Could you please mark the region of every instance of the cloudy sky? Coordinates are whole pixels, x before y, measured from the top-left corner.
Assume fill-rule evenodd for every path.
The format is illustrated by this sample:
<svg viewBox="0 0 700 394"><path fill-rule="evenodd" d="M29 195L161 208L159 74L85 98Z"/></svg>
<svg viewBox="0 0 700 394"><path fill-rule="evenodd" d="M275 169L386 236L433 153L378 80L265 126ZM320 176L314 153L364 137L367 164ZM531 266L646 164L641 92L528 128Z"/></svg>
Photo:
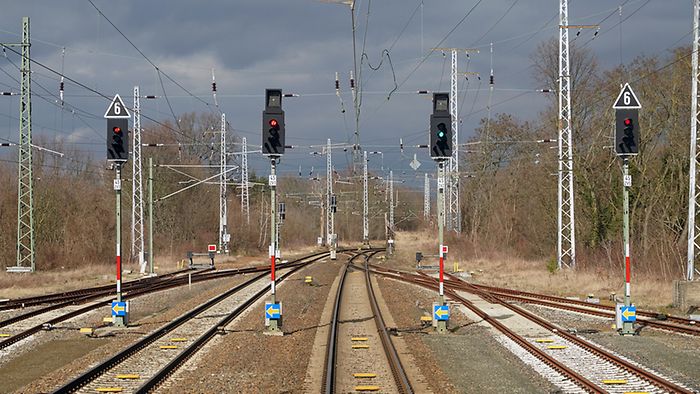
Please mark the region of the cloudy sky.
<svg viewBox="0 0 700 394"><path fill-rule="evenodd" d="M307 175L312 165L323 172L324 160L309 154L311 145L324 144L329 137L335 142L351 142L354 126L348 76L353 64L350 6L314 0L207 0L93 1L109 21L86 0L30 0L4 3L0 24L0 42L19 42L22 16L31 17L32 59L94 90L65 81L65 106L80 109L75 113L55 105L59 77L51 71L33 63L33 133L64 141L99 158L104 154L104 112L109 101L95 92L108 96L118 93L130 104L134 85L140 85L141 93L159 95L157 100L142 100L143 114L160 121L173 119L165 97L166 93L176 115L186 112L207 112L215 110L211 89L212 67L216 76L219 106L238 135L247 137L249 144L259 144L264 88L276 87L300 96L284 99L288 143L299 147L285 155L280 170L296 174L300 164ZM427 143L427 127L431 106L429 97L415 94L416 90L449 91L450 60L434 47L478 48L481 53L458 57L460 71L478 72L483 79L460 80L461 140L469 136L489 105L488 77L492 61L496 82L491 100L493 112L509 112L521 119L534 119L543 108L546 100L532 76L531 55L537 44L558 35L558 0L358 0L355 5L358 62L363 51L360 138L364 150L384 152L384 159L373 155L370 166L379 171L382 165L409 179L435 168L426 151L410 148L399 154L399 138L408 146ZM593 31L583 30L576 42L592 49L604 69L628 61L639 55L665 55L672 46L691 45L692 2L688 0L571 0L570 24L601 24L598 36L593 40ZM18 96L1 96L0 101L0 140L18 141ZM19 57L8 50L5 59L0 58L0 90L19 92ZM340 74L341 96L347 113L341 113L341 101L334 93L335 72ZM340 152L334 158L337 168L345 168L351 160ZM253 166L262 170L266 165L259 153L250 159ZM416 173L408 165L415 152L422 165ZM378 65L386 48L394 71L386 58L377 72L367 67ZM111 25L110 21L141 51L142 55ZM622 2L622 18L616 11ZM153 64L165 73L160 76ZM493 57L488 49L493 42Z"/></svg>

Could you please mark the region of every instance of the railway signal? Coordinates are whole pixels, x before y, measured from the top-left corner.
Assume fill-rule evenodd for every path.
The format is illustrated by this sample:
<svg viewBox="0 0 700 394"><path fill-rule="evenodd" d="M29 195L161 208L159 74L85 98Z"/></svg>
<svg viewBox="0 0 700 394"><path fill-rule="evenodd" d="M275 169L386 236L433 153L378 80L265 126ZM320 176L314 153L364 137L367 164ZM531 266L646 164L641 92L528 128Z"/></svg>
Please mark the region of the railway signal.
<svg viewBox="0 0 700 394"><path fill-rule="evenodd" d="M430 129L429 138L430 154L433 159L449 159L452 155L452 123L451 116L449 112L449 93L435 93L433 96L433 113L430 117Z"/></svg>
<svg viewBox="0 0 700 394"><path fill-rule="evenodd" d="M107 160L115 163L115 177L113 185L116 197L116 301L112 304L117 305L117 308L112 310L113 314L113 322L116 327L125 327L128 323L128 303L124 303L121 290L122 279L121 244L121 170L122 166L128 159L128 121L131 116L129 112L118 94L116 94L107 109L104 116L107 120Z"/></svg>
<svg viewBox="0 0 700 394"><path fill-rule="evenodd" d="M107 120L107 160L114 162L124 162L128 161L128 122L131 116L119 95L116 94L105 112L104 116Z"/></svg>
<svg viewBox="0 0 700 394"><path fill-rule="evenodd" d="M280 325L282 320L281 313L281 304L276 299L276 263L280 256L278 237L278 226L277 221L283 219L283 216L278 219L278 209L276 199L276 188L277 184L276 169L277 162L284 153L285 147L285 129L284 112L282 108L282 99L283 95L281 89L265 89L265 107L262 114L262 154L270 158L271 170L268 180L270 190L270 230L271 228L269 251L271 266L271 300L270 305L280 305L278 313L266 314L265 322L267 327L266 334L281 335ZM280 210L285 210L281 206Z"/></svg>
<svg viewBox="0 0 700 394"><path fill-rule="evenodd" d="M616 309L618 317L616 321L622 325L617 327L621 335L634 335L634 306L631 302L631 257L629 239L629 189L632 184L632 178L629 174L629 157L639 153L639 136L640 130L638 112L641 107L640 103L629 84L625 83L613 106L616 111L616 124L615 147L616 154L623 160L623 230L625 265L625 284L624 305L618 305Z"/></svg>
<svg viewBox="0 0 700 394"><path fill-rule="evenodd" d="M439 300L435 307L442 311L445 306L444 289L444 263L447 247L443 245L445 216L445 162L452 157L452 121L449 109L450 98L448 93L433 93L433 112L430 116L429 143L430 153L431 157L437 162L438 168L437 181L438 179L438 199L437 203L438 209L438 230L439 252ZM447 321L450 315L440 312L440 319L437 319L436 326L438 333L447 333Z"/></svg>
<svg viewBox="0 0 700 394"><path fill-rule="evenodd" d="M638 109L616 109L616 125L615 148L617 155L622 156L635 155L639 153L639 128Z"/></svg>
<svg viewBox="0 0 700 394"><path fill-rule="evenodd" d="M278 156L284 154L285 146L285 129L284 112L282 109L282 91L279 89L266 89L266 95L265 109L263 112L262 135L262 150L264 155L273 156Z"/></svg>
<svg viewBox="0 0 700 394"><path fill-rule="evenodd" d="M128 161L128 119L108 119L107 124L107 161L124 162Z"/></svg>

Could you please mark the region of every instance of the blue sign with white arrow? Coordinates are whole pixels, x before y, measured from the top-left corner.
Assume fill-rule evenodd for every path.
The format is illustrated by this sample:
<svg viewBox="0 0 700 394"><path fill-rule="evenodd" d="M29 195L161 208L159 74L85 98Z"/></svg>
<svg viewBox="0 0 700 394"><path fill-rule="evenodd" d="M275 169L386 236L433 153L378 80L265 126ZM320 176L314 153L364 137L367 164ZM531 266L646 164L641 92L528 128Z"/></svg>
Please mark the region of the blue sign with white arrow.
<svg viewBox="0 0 700 394"><path fill-rule="evenodd" d="M633 304L629 306L622 306L620 307L620 311L622 318L622 322L635 322L636 320L636 308Z"/></svg>
<svg viewBox="0 0 700 394"><path fill-rule="evenodd" d="M268 319L280 319L281 315L281 304L279 303L266 303L265 306L265 318Z"/></svg>
<svg viewBox="0 0 700 394"><path fill-rule="evenodd" d="M122 302L114 301L111 304L111 312L112 316L126 316L127 314L127 303L123 301Z"/></svg>
<svg viewBox="0 0 700 394"><path fill-rule="evenodd" d="M449 311L449 307L446 305L434 305L433 315L433 319L437 321L447 321L449 318L450 313Z"/></svg>

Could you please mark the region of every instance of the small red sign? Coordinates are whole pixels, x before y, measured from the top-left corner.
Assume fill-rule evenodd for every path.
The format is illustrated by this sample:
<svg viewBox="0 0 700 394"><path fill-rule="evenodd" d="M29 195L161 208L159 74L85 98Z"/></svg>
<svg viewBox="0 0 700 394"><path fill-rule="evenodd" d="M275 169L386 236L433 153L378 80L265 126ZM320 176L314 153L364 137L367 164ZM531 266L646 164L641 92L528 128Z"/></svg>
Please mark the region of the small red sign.
<svg viewBox="0 0 700 394"><path fill-rule="evenodd" d="M208 247L208 251L211 252L216 252L217 248L217 245L213 244L209 244Z"/></svg>
<svg viewBox="0 0 700 394"><path fill-rule="evenodd" d="M443 245L442 247L442 251L443 255L444 253L448 253L448 247L447 245Z"/></svg>

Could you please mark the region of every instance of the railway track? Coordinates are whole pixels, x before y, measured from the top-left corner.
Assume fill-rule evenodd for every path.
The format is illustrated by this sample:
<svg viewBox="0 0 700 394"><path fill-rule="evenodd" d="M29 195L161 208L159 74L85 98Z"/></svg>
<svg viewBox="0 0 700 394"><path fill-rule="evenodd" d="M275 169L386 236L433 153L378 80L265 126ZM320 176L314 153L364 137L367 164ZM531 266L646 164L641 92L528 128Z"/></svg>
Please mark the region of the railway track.
<svg viewBox="0 0 700 394"><path fill-rule="evenodd" d="M553 308L566 310L574 312L609 318L615 318L615 307L608 305L588 303L588 302L547 295L515 290L482 285L472 284L476 288L486 291L494 295L502 298L529 304L536 304ZM684 333L690 335L700 335L700 323L686 318L651 311L637 310L637 322L641 325L671 331ZM458 286L460 279L448 274L447 275L450 279L455 280Z"/></svg>
<svg viewBox="0 0 700 394"><path fill-rule="evenodd" d="M414 393L389 335L375 296L370 277L370 272L366 267L368 260L380 250L362 252L352 257L342 270L334 303L329 333L322 391L328 393L368 390L379 390L387 392ZM353 264L354 260L362 256L365 260L362 269ZM379 350L376 342L377 335L383 351ZM381 368L384 364L389 368Z"/></svg>
<svg viewBox="0 0 700 394"><path fill-rule="evenodd" d="M517 301L522 303L539 305L556 309L609 319L615 319L614 306L589 303L582 301L547 295L502 288L468 283L453 275L446 273L445 285L449 285L467 291L474 289L479 289L503 300ZM641 326L672 332L695 336L700 336L700 326L697 322L681 317L663 314L651 311L643 311L637 310L638 317L637 323ZM416 275L403 271L373 267L388 273L411 276Z"/></svg>
<svg viewBox="0 0 700 394"><path fill-rule="evenodd" d="M105 295L93 295L86 296L81 302L93 302L67 312L61 312L60 309L80 304L76 299L69 300L62 303L53 305L10 318L0 322L0 327L7 331L13 331L12 326L21 324L22 327L31 326L27 328L20 328L8 338L0 341L0 351L46 329L50 329L57 324L108 305L112 302L112 297ZM189 283L195 283L223 278L242 274L270 272L267 266L258 266L216 271L198 272L190 278L186 276L179 276L136 289L129 290L124 293L129 300L143 295L187 285ZM286 264L281 264L279 268L293 266L297 263L293 261ZM42 314L49 314L49 316L41 317ZM114 287L110 286L111 291L114 292Z"/></svg>
<svg viewBox="0 0 700 394"><path fill-rule="evenodd" d="M83 304L92 301L103 299L96 307L105 306L105 302L109 303L114 292L114 287L112 284L108 289L101 287L97 287L80 290L67 294L62 298L56 294L48 296L56 303L51 303L48 298L41 302L43 304L49 303L50 305L28 311L0 321L0 329L32 318L47 313L54 313L60 309ZM136 296L183 285L190 282L196 282L210 278L214 279L222 275L221 271L214 273L205 274L210 270L184 270L172 274L179 274L190 271L192 277L173 275L156 280L147 282L133 281L131 286L125 286L125 294ZM0 343L0 349L7 346Z"/></svg>
<svg viewBox="0 0 700 394"><path fill-rule="evenodd" d="M624 391L651 392L693 393L689 389L612 352L575 335L532 313L514 305L489 292L457 279L453 277L445 283L446 295L455 302L462 305L515 343L518 347L546 365L545 376L568 391L593 392L608 392L616 390L604 382L624 382ZM497 305L523 317L543 329L549 334L547 338L533 339L521 334L491 316L461 293L468 293L488 303ZM415 274L385 269L371 266L369 270L393 279L417 285L436 291L438 287L437 280L424 274Z"/></svg>
<svg viewBox="0 0 700 394"><path fill-rule="evenodd" d="M114 284L84 288L65 292L54 293L38 296L25 297L0 301L0 311L17 309L46 304L60 304L74 301L78 303L91 299L88 297L93 296L97 297L109 294L114 291ZM123 286L124 291L131 291L141 289L186 273L191 273L194 275L211 270L210 269L196 270L188 269L184 269L160 275L156 277L147 277L125 282Z"/></svg>
<svg viewBox="0 0 700 394"><path fill-rule="evenodd" d="M99 389L120 388L124 392L147 393L156 388L224 327L269 291L269 283L266 279L268 270L257 275L177 318L57 389L54 393L95 392ZM284 272L276 281L281 282L303 267L327 256L328 252L313 254L291 262L280 268Z"/></svg>
<svg viewBox="0 0 700 394"><path fill-rule="evenodd" d="M507 300L536 305L610 319L615 319L614 307L605 305L592 304L581 301L533 293L523 292L508 289L494 288L487 286L470 284L450 274L446 274L448 284L463 289L467 291L477 289L501 300ZM641 311L637 320L638 325L687 335L700 336L700 327L690 320L674 316L668 316L648 311ZM659 320L661 315L666 320Z"/></svg>

